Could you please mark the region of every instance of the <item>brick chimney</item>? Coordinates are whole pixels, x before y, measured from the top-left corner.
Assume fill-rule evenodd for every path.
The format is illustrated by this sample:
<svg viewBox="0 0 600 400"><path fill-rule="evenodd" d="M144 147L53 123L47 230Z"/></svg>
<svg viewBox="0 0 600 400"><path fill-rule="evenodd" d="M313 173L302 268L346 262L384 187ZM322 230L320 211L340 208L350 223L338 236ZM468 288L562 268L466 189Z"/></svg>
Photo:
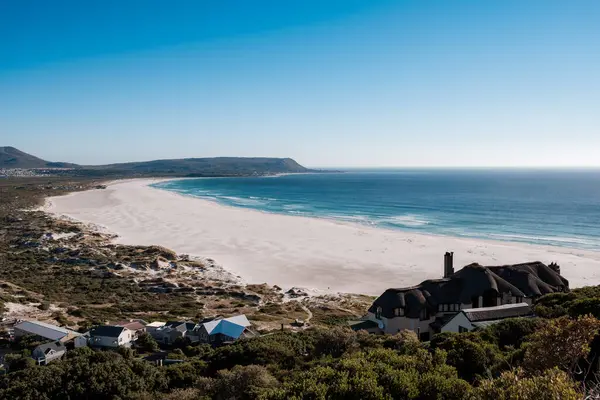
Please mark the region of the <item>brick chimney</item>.
<svg viewBox="0 0 600 400"><path fill-rule="evenodd" d="M444 278L448 278L450 276L454 274L453 259L453 252L446 252L444 256Z"/></svg>

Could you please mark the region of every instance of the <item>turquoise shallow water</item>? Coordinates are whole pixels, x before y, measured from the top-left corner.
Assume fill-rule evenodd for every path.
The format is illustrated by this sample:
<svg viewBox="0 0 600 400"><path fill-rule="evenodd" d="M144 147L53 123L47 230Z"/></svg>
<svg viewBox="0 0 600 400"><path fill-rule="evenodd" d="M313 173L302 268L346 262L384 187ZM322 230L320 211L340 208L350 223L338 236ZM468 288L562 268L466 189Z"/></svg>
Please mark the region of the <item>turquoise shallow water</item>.
<svg viewBox="0 0 600 400"><path fill-rule="evenodd" d="M210 199L227 205L283 214L337 219L386 228L447 235L523 242L566 247L600 250L600 170L563 171L501 170L372 170L330 174L287 175L276 177L226 178L191 179L162 182L153 186L187 195Z"/></svg>

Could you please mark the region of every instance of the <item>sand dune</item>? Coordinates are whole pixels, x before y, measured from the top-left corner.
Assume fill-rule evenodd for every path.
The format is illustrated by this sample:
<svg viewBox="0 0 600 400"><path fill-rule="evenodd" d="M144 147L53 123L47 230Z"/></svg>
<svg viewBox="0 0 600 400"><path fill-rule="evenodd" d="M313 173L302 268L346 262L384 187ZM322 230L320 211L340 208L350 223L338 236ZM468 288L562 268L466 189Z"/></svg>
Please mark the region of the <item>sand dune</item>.
<svg viewBox="0 0 600 400"><path fill-rule="evenodd" d="M442 273L444 251L454 251L456 268L474 262L489 265L496 265L537 260L547 263L554 261L561 265L563 275L570 281L573 287L600 283L600 252L513 243L417 234L369 227L320 219L270 214L251 210L223 206L210 201L188 197L148 187L150 180L133 180L113 183L105 190L92 190L49 199L45 208L50 212L71 217L83 222L97 224L118 235L117 243L146 245L159 244L181 253L212 258L228 270L250 283L266 282L284 287L300 286L334 292L366 293L376 295L388 287L398 287L416 284L427 278L439 278Z"/></svg>

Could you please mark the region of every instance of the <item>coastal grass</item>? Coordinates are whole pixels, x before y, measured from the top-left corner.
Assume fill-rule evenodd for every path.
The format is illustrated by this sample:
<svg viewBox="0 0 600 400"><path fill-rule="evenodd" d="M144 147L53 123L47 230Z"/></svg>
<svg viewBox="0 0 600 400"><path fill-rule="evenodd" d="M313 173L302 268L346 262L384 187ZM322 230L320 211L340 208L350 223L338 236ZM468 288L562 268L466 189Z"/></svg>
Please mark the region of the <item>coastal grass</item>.
<svg viewBox="0 0 600 400"><path fill-rule="evenodd" d="M51 318L61 324L85 329L92 325L130 318L140 318L148 320L199 319L206 317L244 313L257 324L257 329L263 331L280 328L281 324L287 326L296 319L308 319L307 311L299 304L300 299L284 303L281 289L264 284L241 285L212 280L196 280L194 269L200 272L206 268L201 262L186 259L185 264L192 271L179 273L183 282L188 275L194 287L187 287L178 291L168 287L162 292L151 292L148 287L163 284L164 280L145 277L144 272L160 260L165 263L178 261L178 255L169 249L158 246L129 246L112 244L107 237L79 223L54 218L42 211L35 210L43 204L44 198L97 187L102 182L95 180L58 177L54 178L13 178L0 180L0 221L0 272L3 283L0 287L0 303L12 302L25 305L36 304L35 309L59 306L63 311L51 314ZM48 234L69 234L69 240L44 240ZM139 274L123 273L127 264L139 270ZM307 304L309 309L321 307L321 302ZM362 303L362 309L356 308L354 318L362 312L367 303ZM316 317L314 324L321 324L321 319Z"/></svg>

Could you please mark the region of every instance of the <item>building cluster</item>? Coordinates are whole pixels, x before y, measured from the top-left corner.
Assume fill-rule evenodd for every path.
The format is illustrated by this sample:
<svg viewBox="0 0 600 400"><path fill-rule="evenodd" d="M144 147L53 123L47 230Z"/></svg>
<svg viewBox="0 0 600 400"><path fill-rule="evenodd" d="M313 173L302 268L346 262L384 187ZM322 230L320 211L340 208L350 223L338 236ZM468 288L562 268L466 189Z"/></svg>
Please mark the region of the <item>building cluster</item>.
<svg viewBox="0 0 600 400"><path fill-rule="evenodd" d="M381 334L394 334L402 330L415 331L421 340L429 340L432 335L441 332L463 332L490 325L509 318L534 316L531 306L536 298L549 293L569 291L569 282L560 275L560 267L555 264L546 265L540 262L498 266L482 266L478 264L469 264L455 273L453 263L453 253L446 253L444 257L444 276L440 279L427 280L418 285L404 288L390 288L375 300L362 320L349 322L352 329Z"/></svg>
<svg viewBox="0 0 600 400"><path fill-rule="evenodd" d="M56 169L52 168L34 169L12 168L0 168L0 177L34 177L49 176L54 174L58 171L63 171L66 169Z"/></svg>
<svg viewBox="0 0 600 400"><path fill-rule="evenodd" d="M219 345L255 335L250 329L251 324L244 314L232 317L204 320L197 323L190 321L147 322L141 319L121 321L113 324L97 326L84 333L77 332L50 324L38 321L22 321L14 325L13 332L15 341L27 335L46 342L36 347L32 352L32 356L38 364L44 365L52 361L63 357L67 350L86 346L102 349L116 349L120 347L130 348L135 346L135 342L142 333L149 333L160 345L173 345L178 339L185 340L190 343L205 343L213 345Z"/></svg>
<svg viewBox="0 0 600 400"><path fill-rule="evenodd" d="M404 330L414 331L423 341L429 340L433 334L444 332L466 332L494 324L508 318L527 317L534 316L531 305L536 298L549 293L569 291L569 282L560 275L560 267L555 264L546 265L540 262L498 266L482 266L478 264L469 264L455 273L453 263L453 253L446 253L444 257L444 276L440 279L427 280L416 286L389 289L376 299L361 320L348 322L353 330L364 330L376 334L394 334ZM107 349L133 346L141 334L146 333L153 337L160 346L171 346L181 339L191 343L204 343L216 346L255 335L250 329L251 324L244 314L227 318L216 318L197 322L187 321L147 322L141 319L121 321L113 324L94 327L84 334L38 321L21 321L14 326L14 337L34 336L47 342L36 347L31 356L41 365L62 357L68 349L85 346Z"/></svg>

